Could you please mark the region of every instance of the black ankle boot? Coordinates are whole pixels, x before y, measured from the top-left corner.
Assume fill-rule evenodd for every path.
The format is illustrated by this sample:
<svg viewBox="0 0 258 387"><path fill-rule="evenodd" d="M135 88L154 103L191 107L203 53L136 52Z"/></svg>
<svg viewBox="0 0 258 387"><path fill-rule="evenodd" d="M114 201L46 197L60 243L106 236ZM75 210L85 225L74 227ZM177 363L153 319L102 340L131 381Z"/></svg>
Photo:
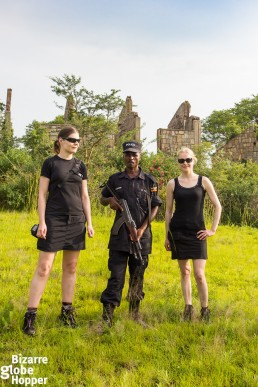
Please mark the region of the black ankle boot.
<svg viewBox="0 0 258 387"><path fill-rule="evenodd" d="M24 321L22 329L24 333L30 336L34 336L36 332L35 333L35 328L36 312L31 312L27 311L25 314L24 319Z"/></svg>
<svg viewBox="0 0 258 387"><path fill-rule="evenodd" d="M103 312L102 317L105 323L110 327L112 326L113 318L114 311L115 307L113 304L103 304Z"/></svg>
<svg viewBox="0 0 258 387"><path fill-rule="evenodd" d="M193 306L189 304L186 304L184 310L183 315L183 319L184 321L188 321L188 322L192 320L193 316Z"/></svg>
<svg viewBox="0 0 258 387"><path fill-rule="evenodd" d="M77 328L77 323L75 319L74 313L74 309L71 304L67 306L62 306L61 311L61 315L60 313L59 319L65 326L69 326L72 328Z"/></svg>
<svg viewBox="0 0 258 387"><path fill-rule="evenodd" d="M202 307L200 313L200 320L205 322L208 323L210 322L210 311L208 307Z"/></svg>
<svg viewBox="0 0 258 387"><path fill-rule="evenodd" d="M139 319L139 314L140 300L136 300L134 301L130 301L129 304L129 313L133 320L138 321Z"/></svg>

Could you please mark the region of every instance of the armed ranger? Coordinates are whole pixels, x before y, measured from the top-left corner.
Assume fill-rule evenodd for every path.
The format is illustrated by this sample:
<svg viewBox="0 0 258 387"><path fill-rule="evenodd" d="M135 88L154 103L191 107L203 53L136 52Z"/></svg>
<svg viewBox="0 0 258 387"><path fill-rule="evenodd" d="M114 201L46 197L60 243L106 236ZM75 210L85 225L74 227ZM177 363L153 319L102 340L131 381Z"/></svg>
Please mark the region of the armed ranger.
<svg viewBox="0 0 258 387"><path fill-rule="evenodd" d="M121 216L115 224L112 230L113 235L117 235L121 226L125 223L126 226L131 240L132 253L133 253L135 258L141 261L141 264L144 265L144 261L141 254L141 250L142 248L140 242L137 237L137 228L135 222L132 217L126 200L124 199L119 199L107 182L101 186L101 188L105 186L106 186L109 191L119 204L122 209Z"/></svg>

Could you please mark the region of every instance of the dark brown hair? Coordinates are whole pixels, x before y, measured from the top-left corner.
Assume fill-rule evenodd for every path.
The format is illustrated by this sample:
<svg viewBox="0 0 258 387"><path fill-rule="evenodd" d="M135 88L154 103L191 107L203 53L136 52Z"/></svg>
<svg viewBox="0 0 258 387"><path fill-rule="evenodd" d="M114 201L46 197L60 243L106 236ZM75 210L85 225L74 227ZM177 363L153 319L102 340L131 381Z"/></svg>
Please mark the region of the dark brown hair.
<svg viewBox="0 0 258 387"><path fill-rule="evenodd" d="M57 138L54 143L54 150L56 154L59 154L60 152L60 145L59 138L66 138L70 136L71 134L78 133L77 129L71 126L67 126L60 130L60 132L58 134Z"/></svg>

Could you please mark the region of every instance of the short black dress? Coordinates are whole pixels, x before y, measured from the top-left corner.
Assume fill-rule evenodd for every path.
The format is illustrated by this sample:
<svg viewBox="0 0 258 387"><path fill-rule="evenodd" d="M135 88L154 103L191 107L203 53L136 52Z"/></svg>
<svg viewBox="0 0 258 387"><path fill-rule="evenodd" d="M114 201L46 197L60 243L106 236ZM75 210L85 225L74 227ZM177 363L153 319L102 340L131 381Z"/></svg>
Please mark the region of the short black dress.
<svg viewBox="0 0 258 387"><path fill-rule="evenodd" d="M202 185L202 176L198 176L198 180L196 186L188 188L181 186L177 178L174 179L175 183L174 193L173 194L175 202L175 209L169 225L169 229L168 238L170 242L172 254L172 259L207 259L207 240L199 240L196 235L198 231L205 229L205 226L203 214L204 200L206 191L204 189Z"/></svg>
<svg viewBox="0 0 258 387"><path fill-rule="evenodd" d="M86 231L85 224L85 217L82 205L82 180L87 180L87 172L84 163L77 159L65 160L56 155L45 160L42 166L41 175L50 179L48 196L46 206L45 219L47 227L47 232L46 239L38 238L37 247L40 251L55 252L62 250L81 250L85 249L85 235Z"/></svg>

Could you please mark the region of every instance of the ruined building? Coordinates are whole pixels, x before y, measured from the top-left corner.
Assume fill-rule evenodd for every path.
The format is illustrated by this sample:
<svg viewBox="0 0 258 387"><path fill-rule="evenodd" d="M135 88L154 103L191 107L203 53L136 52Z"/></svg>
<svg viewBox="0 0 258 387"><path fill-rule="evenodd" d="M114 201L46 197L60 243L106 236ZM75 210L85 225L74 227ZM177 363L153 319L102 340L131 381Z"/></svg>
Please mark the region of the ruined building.
<svg viewBox="0 0 258 387"><path fill-rule="evenodd" d="M68 96L70 97L67 97L65 109L64 116L64 121L67 122L70 120L74 111L74 100L72 96Z"/></svg>
<svg viewBox="0 0 258 387"><path fill-rule="evenodd" d="M128 132L132 131L133 132L132 139L136 141L140 141L140 124L141 126L140 118L138 115L138 113L133 111L133 105L132 101L131 96L127 96L125 104L119 116L118 125L118 133L116 137L117 138L121 137L123 135Z"/></svg>
<svg viewBox="0 0 258 387"><path fill-rule="evenodd" d="M181 104L168 125L167 129L163 129L161 128L157 130L157 149L166 153L171 154L175 153L183 146L192 147L201 143L201 125L200 118L195 116L190 116L190 111L191 107L190 102L186 101Z"/></svg>
<svg viewBox="0 0 258 387"><path fill-rule="evenodd" d="M168 125L166 129L161 128L157 130L157 150L170 154L176 153L181 146L187 146L191 148L201 143L201 125L200 118L195 116L190 115L191 104L186 101L181 104ZM234 161L242 161L251 160L258 163L258 129L257 124L253 123L243 133L233 138L224 146L217 151L222 152L229 158ZM120 113L118 121L118 133L110 137L109 146L113 147L118 139L127 132L132 132L131 138L140 142L140 132L141 120L137 112L133 111L133 104L131 96L127 96L125 103ZM3 120L1 137L7 139L6 143L11 144L13 140L13 130L11 120L11 109L12 89L8 88L7 91L6 103ZM59 132L66 124L41 124L46 128L51 140L55 140ZM66 104L64 115L65 122L69 123L74 109L74 105L73 100L68 98Z"/></svg>
<svg viewBox="0 0 258 387"><path fill-rule="evenodd" d="M2 136L8 143L13 141L13 131L11 119L11 103L12 93L12 89L8 88L7 91L6 104L4 116L4 120L2 128Z"/></svg>
<svg viewBox="0 0 258 387"><path fill-rule="evenodd" d="M138 115L138 113L133 111L133 105L132 100L129 95L126 99L125 104L120 113L118 121L118 132L116 135L110 136L109 143L111 148L115 146L116 141L123 135L128 132L132 131L131 139L136 141L140 141L140 118ZM42 124L46 129L49 133L51 140L55 140L59 132L66 124ZM67 99L65 108L64 117L65 122L69 122L74 108L73 99Z"/></svg>
<svg viewBox="0 0 258 387"><path fill-rule="evenodd" d="M256 124L252 123L247 130L235 137L230 140L222 147L216 152L220 153L224 152L225 156L233 161L239 161L244 162L248 160L252 160L254 162L258 163L258 129Z"/></svg>
<svg viewBox="0 0 258 387"><path fill-rule="evenodd" d="M55 141L61 129L68 125L66 124L71 118L72 114L74 110L74 101L72 97L68 97L66 101L66 104L64 114L64 118L65 124L40 124L44 127L45 127L49 134L51 140L54 141Z"/></svg>

